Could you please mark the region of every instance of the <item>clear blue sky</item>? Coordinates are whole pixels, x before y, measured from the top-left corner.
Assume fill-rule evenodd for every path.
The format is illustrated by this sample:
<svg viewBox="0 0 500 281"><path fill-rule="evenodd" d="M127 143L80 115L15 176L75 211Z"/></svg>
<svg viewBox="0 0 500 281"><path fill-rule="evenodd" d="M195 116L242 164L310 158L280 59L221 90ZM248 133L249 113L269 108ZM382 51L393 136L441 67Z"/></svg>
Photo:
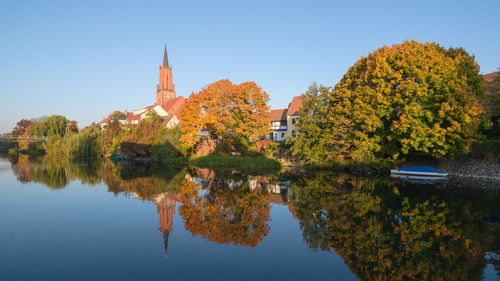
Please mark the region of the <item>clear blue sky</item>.
<svg viewBox="0 0 500 281"><path fill-rule="evenodd" d="M46 1L4 1L0 2L0 113L0 132L8 132L21 118L33 118L43 115L60 114L79 122L80 128L100 119L114 110L135 109L155 103L155 88L158 81L158 67L162 59L164 41L167 40L169 60L173 66L173 76L177 94L187 96L208 83L227 78L234 82L254 81L270 95L272 108L286 108L292 96L302 94L313 81L332 86L338 82L346 71L355 61L380 47L412 39L422 42L433 41L447 47L462 47L475 56L483 74L494 71L500 66L500 1L313 1Z"/></svg>

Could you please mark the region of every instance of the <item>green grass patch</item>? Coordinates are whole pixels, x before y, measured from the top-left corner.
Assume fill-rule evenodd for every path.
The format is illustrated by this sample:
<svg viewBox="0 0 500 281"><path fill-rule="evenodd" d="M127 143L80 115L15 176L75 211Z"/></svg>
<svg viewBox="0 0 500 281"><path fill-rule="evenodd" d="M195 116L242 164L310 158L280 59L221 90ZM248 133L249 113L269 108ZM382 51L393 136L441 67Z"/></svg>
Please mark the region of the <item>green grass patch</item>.
<svg viewBox="0 0 500 281"><path fill-rule="evenodd" d="M161 162L168 166L185 166L187 165L201 168L220 169L233 169L248 173L276 173L280 171L283 165L278 160L266 158L233 157L227 156L228 157L212 156L208 156L204 157L187 157L165 158Z"/></svg>
<svg viewBox="0 0 500 281"><path fill-rule="evenodd" d="M357 162L347 160L339 162L333 163L311 164L309 163L304 165L305 170L330 170L338 172L347 172L355 174L377 174L381 175L390 173L391 164L387 162L383 161Z"/></svg>

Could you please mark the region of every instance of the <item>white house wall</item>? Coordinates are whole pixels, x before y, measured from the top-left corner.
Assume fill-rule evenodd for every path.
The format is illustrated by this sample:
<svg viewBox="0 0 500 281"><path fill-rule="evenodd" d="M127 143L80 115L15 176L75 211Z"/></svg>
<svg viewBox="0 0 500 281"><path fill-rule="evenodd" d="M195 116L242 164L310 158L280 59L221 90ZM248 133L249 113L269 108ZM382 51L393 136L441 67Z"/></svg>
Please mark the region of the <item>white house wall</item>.
<svg viewBox="0 0 500 281"><path fill-rule="evenodd" d="M168 116L168 112L164 110L161 106L157 105L152 108L160 117L164 117Z"/></svg>
<svg viewBox="0 0 500 281"><path fill-rule="evenodd" d="M292 133L296 126L298 121L298 116L287 116L287 131L286 135L288 136L292 136ZM293 124L293 120L295 119L295 124Z"/></svg>

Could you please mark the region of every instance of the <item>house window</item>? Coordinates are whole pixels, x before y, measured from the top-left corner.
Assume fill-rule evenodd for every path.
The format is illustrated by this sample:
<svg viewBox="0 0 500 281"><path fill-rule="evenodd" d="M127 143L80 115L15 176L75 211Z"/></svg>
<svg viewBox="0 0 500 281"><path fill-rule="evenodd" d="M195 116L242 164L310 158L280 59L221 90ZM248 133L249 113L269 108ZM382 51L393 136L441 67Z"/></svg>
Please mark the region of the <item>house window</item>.
<svg viewBox="0 0 500 281"><path fill-rule="evenodd" d="M281 133L281 138L284 138L285 137L285 133Z"/></svg>
<svg viewBox="0 0 500 281"><path fill-rule="evenodd" d="M296 123L296 118L292 118L292 124L295 125Z"/></svg>
<svg viewBox="0 0 500 281"><path fill-rule="evenodd" d="M279 130L280 126L280 122L272 122L271 125L271 130Z"/></svg>

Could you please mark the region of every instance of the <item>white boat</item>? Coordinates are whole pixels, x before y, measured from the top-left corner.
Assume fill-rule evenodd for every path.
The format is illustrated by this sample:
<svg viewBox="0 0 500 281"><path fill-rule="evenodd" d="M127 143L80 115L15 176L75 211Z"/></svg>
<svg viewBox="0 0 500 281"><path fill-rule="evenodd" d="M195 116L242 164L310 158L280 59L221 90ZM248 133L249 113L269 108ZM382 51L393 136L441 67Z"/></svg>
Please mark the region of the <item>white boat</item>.
<svg viewBox="0 0 500 281"><path fill-rule="evenodd" d="M429 166L414 166L410 167L405 167L401 168L391 169L391 175L405 175L412 176L433 177L440 177L440 178L448 176L449 172L445 171L439 171L433 167Z"/></svg>
<svg viewBox="0 0 500 281"><path fill-rule="evenodd" d="M401 179L399 180L412 183L423 184L434 184L439 183L448 182L448 178L447 177L439 176L415 176L411 175L395 174L391 174L391 177L394 178Z"/></svg>

